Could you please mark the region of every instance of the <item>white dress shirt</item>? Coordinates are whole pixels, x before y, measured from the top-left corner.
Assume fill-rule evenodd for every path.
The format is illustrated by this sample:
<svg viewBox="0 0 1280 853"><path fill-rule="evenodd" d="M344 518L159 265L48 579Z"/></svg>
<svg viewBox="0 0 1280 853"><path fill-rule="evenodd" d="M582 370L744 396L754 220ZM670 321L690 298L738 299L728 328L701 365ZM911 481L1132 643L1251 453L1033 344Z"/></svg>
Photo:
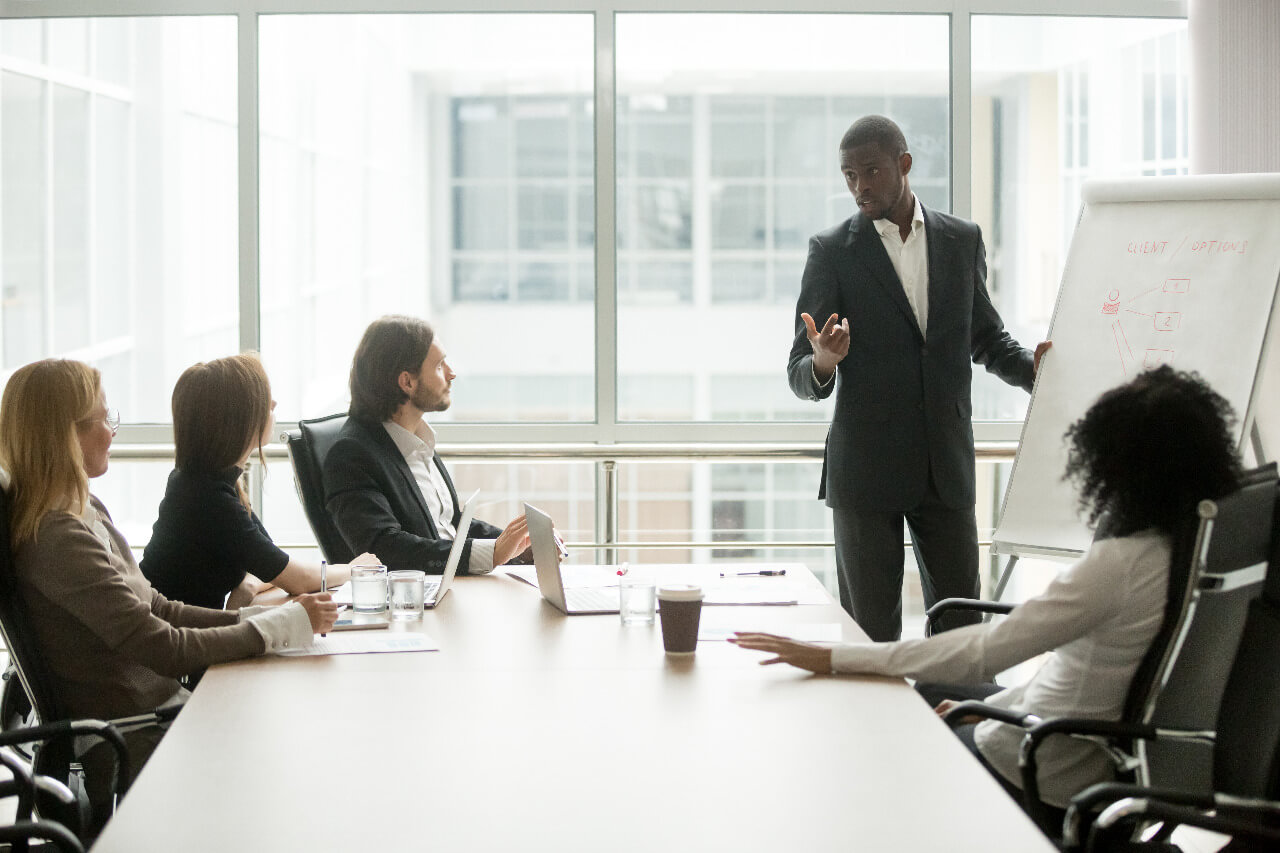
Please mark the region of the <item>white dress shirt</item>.
<svg viewBox="0 0 1280 853"><path fill-rule="evenodd" d="M913 193L913 215L910 232L904 242L898 225L887 219L877 219L872 223L879 234L895 271L899 278L923 336L927 334L928 302L928 276L927 243L921 205Z"/></svg>
<svg viewBox="0 0 1280 853"><path fill-rule="evenodd" d="M952 683L982 682L1016 664L1046 652L1052 652L1034 676L1023 685L1003 690L985 701L995 705L1044 718L1067 716L1119 721L1132 678L1160 627L1165 607L1170 549L1165 537L1151 530L1132 536L1096 541L1083 558L1060 573L1040 596L1027 600L1001 621L953 629L926 639L836 646L831 662L835 672L900 676ZM1050 739L1037 751L1041 795L1048 803L1065 808L1071 796L1090 784L1111 779L1111 764L1098 745L1062 736ZM999 772L1021 788L1018 754L1024 731L1019 728L990 720L979 723L975 735L980 752Z"/></svg>
<svg viewBox="0 0 1280 853"><path fill-rule="evenodd" d="M918 323L922 336L926 335L928 310L928 267L926 234L921 205L913 193L913 215L910 233L905 241L901 237L899 226L887 219L876 219L871 222L880 237ZM826 382L819 381L811 365L814 386L822 391L835 380L835 371Z"/></svg>
<svg viewBox="0 0 1280 853"><path fill-rule="evenodd" d="M382 424L403 456L418 485L441 539L454 539L458 534L452 520L457 509L454 498L434 461L436 438L433 430L425 420L420 420L412 433L393 421L387 421ZM495 539L472 539L468 568L470 574L480 574L492 571Z"/></svg>

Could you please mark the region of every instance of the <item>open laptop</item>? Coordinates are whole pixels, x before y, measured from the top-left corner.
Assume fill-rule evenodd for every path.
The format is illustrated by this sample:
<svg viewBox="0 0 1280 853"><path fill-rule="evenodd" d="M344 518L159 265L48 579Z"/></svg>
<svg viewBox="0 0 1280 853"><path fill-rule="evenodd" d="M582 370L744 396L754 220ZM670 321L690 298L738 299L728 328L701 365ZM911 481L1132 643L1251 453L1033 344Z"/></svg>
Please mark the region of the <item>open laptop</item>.
<svg viewBox="0 0 1280 853"><path fill-rule="evenodd" d="M619 613L618 591L616 587L575 587L565 590L559 564L559 550L555 538L552 519L543 511L527 503L524 506L535 564L539 590L545 599L558 609L569 615Z"/></svg>
<svg viewBox="0 0 1280 853"><path fill-rule="evenodd" d="M444 573L438 580L431 577L427 578L424 591L424 608L429 609L436 607L448 592L456 575L465 546L470 525L476 506L475 499L480 491L476 489L464 503L462 513L455 537L448 556Z"/></svg>

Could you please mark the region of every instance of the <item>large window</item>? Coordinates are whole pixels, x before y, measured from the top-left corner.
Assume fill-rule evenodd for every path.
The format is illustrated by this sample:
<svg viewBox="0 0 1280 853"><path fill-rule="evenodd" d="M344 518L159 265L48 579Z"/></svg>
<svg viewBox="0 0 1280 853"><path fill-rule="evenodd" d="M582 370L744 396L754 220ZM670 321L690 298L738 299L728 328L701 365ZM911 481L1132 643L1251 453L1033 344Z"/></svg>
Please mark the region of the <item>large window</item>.
<svg viewBox="0 0 1280 853"><path fill-rule="evenodd" d="M593 29L589 15L295 15L263 17L260 28L261 259L262 350L276 385L281 418L292 419L346 409L350 355L367 321L388 312L424 316L434 325L459 377L454 408L443 417L467 421L592 421L594 376Z"/></svg>
<svg viewBox="0 0 1280 853"><path fill-rule="evenodd" d="M0 21L0 331L3 375L39 357L62 356L90 361L102 370L110 401L131 424L169 420L169 390L181 371L197 360L238 350L236 25L234 17L178 17L174 18L81 18Z"/></svg>
<svg viewBox="0 0 1280 853"><path fill-rule="evenodd" d="M453 408L436 419L444 442L822 442L831 406L796 399L783 373L808 238L854 213L838 170L838 138L859 115L884 112L902 124L915 159L910 183L925 205L978 220L987 242L990 291L1015 337L1030 345L1046 331L1085 178L1187 171L1187 31L1180 0L1125 0L1088 19L1066 2L917 3L904 15L891 3L753 4L734 14L697 0L675 15L615 3L542 9L512 0L479 14L448 0L390 4L414 13L385 14L370 0L275 3L215 0L192 17L180 0L150 0L157 17L0 18L0 379L32 359L61 354L97 364L126 422L117 443L166 443L172 382L189 363L249 348L263 351L283 422L344 410L351 351L368 320L391 311L425 316L436 326L458 374ZM825 573L830 552L783 547L829 537L829 513L817 499L817 464L695 462L619 465L619 539L714 541L718 549L633 552L631 559L702 559L722 553L777 559L801 554ZM599 536L600 473L588 463L455 462L460 489L484 487L490 521L505 522L525 499L546 504L575 541ZM146 542L169 464L118 457L97 488L137 546ZM978 439L1015 437L1027 395L978 374L974 414ZM308 542L286 464L266 478L263 517L281 542ZM982 465L981 527L990 526L1000 484ZM5 4L3 15L39 14L46 4ZM952 57L972 57L962 75Z"/></svg>
<svg viewBox="0 0 1280 853"><path fill-rule="evenodd" d="M1186 21L1014 16L974 16L973 21L973 216L983 228L988 255L988 284L1010 330L1025 344L1040 340L1047 330L1078 211L1081 185L1088 178L1183 174L1188 171ZM974 417L1021 420L1026 409L1027 395L985 375L975 381Z"/></svg>
<svg viewBox="0 0 1280 853"><path fill-rule="evenodd" d="M786 385L785 367L809 236L848 218L855 210L838 170L839 137L858 116L874 111L896 116L918 155L912 187L926 205L949 211L948 25L945 16L734 14L625 14L617 17L617 142L618 420L671 420L719 421L828 420L831 407L798 400ZM649 393L656 377L692 382L695 391L687 409L673 410ZM911 42L910 53L894 46Z"/></svg>

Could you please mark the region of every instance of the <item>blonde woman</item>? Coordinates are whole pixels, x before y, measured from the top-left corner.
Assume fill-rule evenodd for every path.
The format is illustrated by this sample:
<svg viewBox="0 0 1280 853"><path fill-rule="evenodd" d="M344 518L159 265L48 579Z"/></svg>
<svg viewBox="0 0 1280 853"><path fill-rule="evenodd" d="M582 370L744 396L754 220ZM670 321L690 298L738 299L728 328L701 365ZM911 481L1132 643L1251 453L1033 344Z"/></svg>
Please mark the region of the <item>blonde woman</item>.
<svg viewBox="0 0 1280 853"><path fill-rule="evenodd" d="M209 665L300 645L333 626L338 609L328 594L304 595L284 606L235 613L172 602L153 589L136 565L128 544L101 503L89 491L89 480L105 474L119 415L108 409L99 371L78 361L49 359L24 366L12 375L0 401L0 463L10 476L11 536L19 600L30 620L36 644L51 673L54 696L71 717L111 718L141 713L159 706L183 702L188 695L176 678ZM103 744L84 754L87 790L99 814L110 798L114 762ZM160 738L155 729L126 733L136 774Z"/></svg>
<svg viewBox="0 0 1280 853"><path fill-rule="evenodd" d="M143 554L140 569L154 587L168 598L206 607L235 609L269 583L295 595L319 590L320 566L296 561L276 546L252 508L240 479L249 457L255 454L265 463L262 450L274 429L274 403L267 374L256 354L242 354L193 365L178 378L172 397L176 466L170 476L151 538ZM329 566L327 582L335 586L348 580L348 565ZM361 554L354 563L377 563L373 554Z"/></svg>

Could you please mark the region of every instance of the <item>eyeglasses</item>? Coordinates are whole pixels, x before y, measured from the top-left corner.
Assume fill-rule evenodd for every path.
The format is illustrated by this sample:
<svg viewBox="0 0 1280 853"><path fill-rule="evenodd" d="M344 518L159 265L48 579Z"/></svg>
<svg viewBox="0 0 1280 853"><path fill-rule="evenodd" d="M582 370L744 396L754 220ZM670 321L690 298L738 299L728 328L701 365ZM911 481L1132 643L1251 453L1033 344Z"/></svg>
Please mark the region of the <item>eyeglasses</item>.
<svg viewBox="0 0 1280 853"><path fill-rule="evenodd" d="M87 418L82 421L77 422L78 425L91 426L99 422L105 425L111 430L113 435L117 433L121 423L121 417L117 409L107 408L104 414L99 420L92 417Z"/></svg>

